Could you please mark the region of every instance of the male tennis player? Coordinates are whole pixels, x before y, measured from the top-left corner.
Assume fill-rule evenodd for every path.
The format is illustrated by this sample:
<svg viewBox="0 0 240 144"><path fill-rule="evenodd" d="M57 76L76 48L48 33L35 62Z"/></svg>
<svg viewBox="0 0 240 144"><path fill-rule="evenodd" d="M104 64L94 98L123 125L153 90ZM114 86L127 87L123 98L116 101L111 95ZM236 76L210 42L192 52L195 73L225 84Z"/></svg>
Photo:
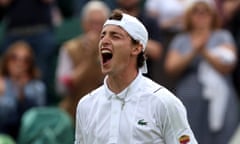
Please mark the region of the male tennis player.
<svg viewBox="0 0 240 144"><path fill-rule="evenodd" d="M75 144L197 144L197 143L187 120L187 116L185 108L178 98L177 98L165 88L142 75L147 70L144 55L144 53L148 39L148 33L142 23L134 17L126 14L120 11L114 11L109 19L105 22L100 36L99 49L102 72L107 75L102 86L87 95L79 102L77 110L76 129L76 135Z"/></svg>

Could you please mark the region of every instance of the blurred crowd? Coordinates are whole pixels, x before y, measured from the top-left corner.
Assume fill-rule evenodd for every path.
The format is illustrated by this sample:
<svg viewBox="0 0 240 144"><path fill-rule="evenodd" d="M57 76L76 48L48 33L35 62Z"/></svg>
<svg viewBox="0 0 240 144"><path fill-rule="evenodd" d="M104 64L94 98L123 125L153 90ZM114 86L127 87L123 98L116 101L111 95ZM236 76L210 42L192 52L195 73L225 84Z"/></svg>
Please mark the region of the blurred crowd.
<svg viewBox="0 0 240 144"><path fill-rule="evenodd" d="M19 144L23 138L25 143L33 144L39 139L46 144L55 141L48 135L58 137L56 133L66 133L62 130L53 128L57 124L55 115L58 116L58 122L63 121L61 126L74 131L76 108L79 100L86 94L102 84L104 76L101 72L98 56L98 42L103 23L109 17L111 10L118 8L142 21L149 33L149 39L146 51L148 70L146 76L169 89L179 97L187 109L189 122L198 142L202 144L229 144L237 130L239 124L240 72L240 64L239 60L240 52L240 0L103 0L99 1L93 0L0 0L0 131L0 135L11 138ZM36 136L22 123L31 123L36 129ZM40 125L42 129L48 129L48 133L36 127L44 120L45 125ZM67 121L62 117L56 113L62 113L71 120ZM59 108L57 112L51 107ZM30 113L31 109L35 114Z"/></svg>

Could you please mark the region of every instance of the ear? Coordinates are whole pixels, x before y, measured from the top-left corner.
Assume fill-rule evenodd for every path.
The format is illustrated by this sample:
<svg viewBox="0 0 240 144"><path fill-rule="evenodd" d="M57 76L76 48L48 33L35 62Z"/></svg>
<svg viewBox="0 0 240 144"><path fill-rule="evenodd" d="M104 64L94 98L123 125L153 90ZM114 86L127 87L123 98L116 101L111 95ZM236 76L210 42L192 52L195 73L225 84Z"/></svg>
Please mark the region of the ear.
<svg viewBox="0 0 240 144"><path fill-rule="evenodd" d="M141 54L141 52L143 48L144 47L140 44L135 44L137 45L133 45L132 49L131 54L137 56L140 52Z"/></svg>

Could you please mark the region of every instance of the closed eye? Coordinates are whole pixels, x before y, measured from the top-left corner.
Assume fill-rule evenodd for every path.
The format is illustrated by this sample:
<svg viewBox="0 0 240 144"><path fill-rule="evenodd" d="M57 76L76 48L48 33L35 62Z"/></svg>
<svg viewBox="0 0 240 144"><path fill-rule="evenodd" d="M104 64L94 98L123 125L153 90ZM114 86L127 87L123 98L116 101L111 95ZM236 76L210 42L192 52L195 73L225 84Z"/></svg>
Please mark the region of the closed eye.
<svg viewBox="0 0 240 144"><path fill-rule="evenodd" d="M116 40L121 39L124 37L122 34L115 32L109 32L108 35L107 32L103 31L100 35L100 39L103 39L107 34L111 39L112 39Z"/></svg>
<svg viewBox="0 0 240 144"><path fill-rule="evenodd" d="M100 35L100 39L103 39L105 35L105 33L101 33Z"/></svg>
<svg viewBox="0 0 240 144"><path fill-rule="evenodd" d="M115 34L111 37L113 37L113 39L121 39L121 37L119 35Z"/></svg>

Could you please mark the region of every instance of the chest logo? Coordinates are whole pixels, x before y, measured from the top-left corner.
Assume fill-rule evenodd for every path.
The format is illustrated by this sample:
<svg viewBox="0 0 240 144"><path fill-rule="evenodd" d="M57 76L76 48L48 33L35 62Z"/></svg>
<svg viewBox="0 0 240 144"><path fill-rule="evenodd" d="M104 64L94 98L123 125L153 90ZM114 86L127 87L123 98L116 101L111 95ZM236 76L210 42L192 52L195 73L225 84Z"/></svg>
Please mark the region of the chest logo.
<svg viewBox="0 0 240 144"><path fill-rule="evenodd" d="M184 135L180 137L179 140L180 144L188 144L190 141L190 137L188 135Z"/></svg>
<svg viewBox="0 0 240 144"><path fill-rule="evenodd" d="M147 123L148 122L144 121L144 119L142 119L138 121L138 125L147 125Z"/></svg>

